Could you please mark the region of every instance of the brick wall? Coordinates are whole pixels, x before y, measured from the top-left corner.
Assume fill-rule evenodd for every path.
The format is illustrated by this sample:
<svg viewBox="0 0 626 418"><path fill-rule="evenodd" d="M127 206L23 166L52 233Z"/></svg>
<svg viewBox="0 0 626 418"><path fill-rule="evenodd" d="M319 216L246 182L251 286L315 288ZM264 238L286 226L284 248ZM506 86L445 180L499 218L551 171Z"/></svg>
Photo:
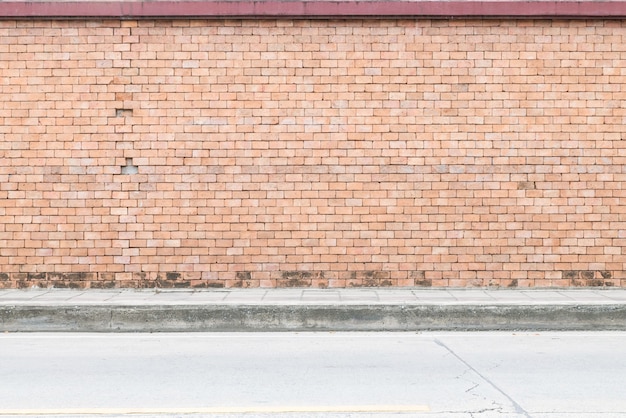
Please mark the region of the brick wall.
<svg viewBox="0 0 626 418"><path fill-rule="evenodd" d="M626 181L626 22L618 20L137 20L82 20L0 20L0 287L303 286L625 286Z"/></svg>

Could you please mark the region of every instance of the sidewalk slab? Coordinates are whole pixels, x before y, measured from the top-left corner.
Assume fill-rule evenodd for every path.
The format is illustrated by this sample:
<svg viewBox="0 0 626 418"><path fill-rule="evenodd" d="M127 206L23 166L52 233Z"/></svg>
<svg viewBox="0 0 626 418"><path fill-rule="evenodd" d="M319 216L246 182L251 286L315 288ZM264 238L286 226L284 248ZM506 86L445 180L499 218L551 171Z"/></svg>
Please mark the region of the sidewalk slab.
<svg viewBox="0 0 626 418"><path fill-rule="evenodd" d="M547 330L626 330L626 289L535 289L529 290L381 288L319 289L291 289L140 290L119 289L99 290L32 289L26 290L0 290L0 332L186 332L229 331L414 331L438 330L442 331Z"/></svg>

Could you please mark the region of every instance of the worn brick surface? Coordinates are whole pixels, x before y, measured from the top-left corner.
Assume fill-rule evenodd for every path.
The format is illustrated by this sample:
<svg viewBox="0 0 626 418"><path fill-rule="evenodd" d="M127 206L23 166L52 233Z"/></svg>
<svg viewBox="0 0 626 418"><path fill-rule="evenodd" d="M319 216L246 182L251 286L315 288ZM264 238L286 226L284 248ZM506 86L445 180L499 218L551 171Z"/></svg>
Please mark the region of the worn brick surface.
<svg viewBox="0 0 626 418"><path fill-rule="evenodd" d="M108 287L331 286L626 286L624 251L626 244L626 127L626 22L615 20L470 20L189 20L33 21L0 21L0 287Z"/></svg>

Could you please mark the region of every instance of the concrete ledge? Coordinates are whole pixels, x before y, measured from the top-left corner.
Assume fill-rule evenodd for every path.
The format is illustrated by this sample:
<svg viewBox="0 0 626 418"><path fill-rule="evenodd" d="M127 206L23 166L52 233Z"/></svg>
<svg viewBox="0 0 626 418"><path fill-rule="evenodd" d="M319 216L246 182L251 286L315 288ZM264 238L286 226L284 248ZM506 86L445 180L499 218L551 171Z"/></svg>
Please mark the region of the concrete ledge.
<svg viewBox="0 0 626 418"><path fill-rule="evenodd" d="M471 0L449 1L417 0L373 0L365 1L343 0L339 1L325 0L259 0L255 1L241 0L226 1L218 0L194 0L190 1L164 0L145 1L93 0L42 0L38 1L0 1L0 18L82 18L86 17L113 18L270 18L282 17L293 18L407 17L450 18L477 17L558 18L618 18L626 16L626 2L621 0L607 1L514 0L492 1Z"/></svg>
<svg viewBox="0 0 626 418"><path fill-rule="evenodd" d="M219 331L423 331L429 330L458 331L530 330L536 331L559 330L615 330L626 331L626 304L594 305L472 305L238 305L110 306L89 305L25 306L0 306L0 331L5 332L196 332Z"/></svg>

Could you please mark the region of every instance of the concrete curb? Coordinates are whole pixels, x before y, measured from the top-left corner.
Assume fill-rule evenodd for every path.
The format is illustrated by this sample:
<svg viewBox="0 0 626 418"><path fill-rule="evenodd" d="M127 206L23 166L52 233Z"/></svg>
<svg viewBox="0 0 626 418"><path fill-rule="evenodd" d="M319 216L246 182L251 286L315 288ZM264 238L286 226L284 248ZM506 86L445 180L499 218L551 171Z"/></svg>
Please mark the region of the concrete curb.
<svg viewBox="0 0 626 418"><path fill-rule="evenodd" d="M48 306L8 305L0 307L0 331L5 332L205 332L228 331L265 332L276 331L489 331L502 330L555 331L626 330L626 304L585 305L562 304L544 305L478 305L474 304L436 305L254 305L235 305L149 305L145 306L129 305L62 305Z"/></svg>

